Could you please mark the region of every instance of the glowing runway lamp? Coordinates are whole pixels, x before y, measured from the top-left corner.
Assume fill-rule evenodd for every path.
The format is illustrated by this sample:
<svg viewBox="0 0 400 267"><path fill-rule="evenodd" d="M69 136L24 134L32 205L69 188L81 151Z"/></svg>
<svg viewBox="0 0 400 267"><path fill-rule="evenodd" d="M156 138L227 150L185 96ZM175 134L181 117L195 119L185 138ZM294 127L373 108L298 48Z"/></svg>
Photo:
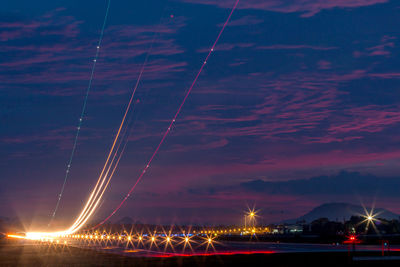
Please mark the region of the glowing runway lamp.
<svg viewBox="0 0 400 267"><path fill-rule="evenodd" d="M350 246L351 244L353 252L355 251L355 246L356 244L360 244L361 242L357 237L356 235L351 235L347 237L349 238L342 243L347 244ZM350 252L350 248L349 246L349 250Z"/></svg>
<svg viewBox="0 0 400 267"><path fill-rule="evenodd" d="M361 242L362 241L358 239L357 236L353 235L351 235L342 243L347 244L360 244Z"/></svg>
<svg viewBox="0 0 400 267"><path fill-rule="evenodd" d="M257 211L253 208L254 209L250 209L246 212L245 213L244 218L245 220L244 231L246 231L247 225L248 222L250 227L254 227L256 223ZM250 229L249 230L250 232Z"/></svg>
<svg viewBox="0 0 400 267"><path fill-rule="evenodd" d="M365 214L360 216L364 217L364 219L362 222L362 223L366 223L365 228L365 233L367 234L371 225L373 229L374 229L377 234L378 232L378 230L375 225L375 221L379 221L378 220L376 217L381 213L374 213L373 208L372 210L368 212L369 211L365 210Z"/></svg>

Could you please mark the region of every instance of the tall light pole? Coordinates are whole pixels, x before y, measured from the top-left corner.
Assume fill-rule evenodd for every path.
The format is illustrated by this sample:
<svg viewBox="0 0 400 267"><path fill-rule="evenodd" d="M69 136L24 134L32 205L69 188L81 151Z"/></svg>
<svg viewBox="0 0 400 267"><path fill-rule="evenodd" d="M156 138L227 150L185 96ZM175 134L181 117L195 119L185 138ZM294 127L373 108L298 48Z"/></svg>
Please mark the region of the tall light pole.
<svg viewBox="0 0 400 267"><path fill-rule="evenodd" d="M254 208L253 209L249 209L246 213L245 211L244 217L245 223L244 228L246 232L247 229L247 220L249 220L249 225L250 227L254 227L255 225L255 218L257 215L257 210L256 212Z"/></svg>

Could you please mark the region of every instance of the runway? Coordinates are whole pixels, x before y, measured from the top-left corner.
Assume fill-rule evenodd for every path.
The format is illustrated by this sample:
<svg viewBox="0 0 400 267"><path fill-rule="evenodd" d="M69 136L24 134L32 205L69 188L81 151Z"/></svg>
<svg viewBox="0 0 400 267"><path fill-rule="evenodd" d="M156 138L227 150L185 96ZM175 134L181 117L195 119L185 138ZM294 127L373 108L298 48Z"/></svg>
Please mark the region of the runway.
<svg viewBox="0 0 400 267"><path fill-rule="evenodd" d="M264 254L287 253L311 253L334 252L345 252L352 251L352 246L340 244L316 244L294 243L257 242L248 242L217 241L211 246L206 246L194 243L189 247L184 248L183 244L170 246L160 245L154 245L150 248L148 244L138 246L134 244L125 245L123 244L98 245L90 244L90 246L83 244L69 244L82 248L90 248L99 251L133 257L163 257L186 256L228 255L245 254ZM356 245L356 251L363 252L373 251L382 252L382 245ZM390 251L400 251L400 246L391 246ZM388 251L387 246L384 251Z"/></svg>

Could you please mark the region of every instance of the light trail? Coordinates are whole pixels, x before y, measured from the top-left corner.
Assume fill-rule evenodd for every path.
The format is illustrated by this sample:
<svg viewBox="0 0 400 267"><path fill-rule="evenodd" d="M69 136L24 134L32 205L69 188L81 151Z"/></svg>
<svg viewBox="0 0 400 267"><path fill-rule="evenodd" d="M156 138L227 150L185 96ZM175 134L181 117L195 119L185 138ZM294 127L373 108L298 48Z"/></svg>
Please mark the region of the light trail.
<svg viewBox="0 0 400 267"><path fill-rule="evenodd" d="M25 239L25 237L20 235L17 235L9 234L6 236L10 238Z"/></svg>
<svg viewBox="0 0 400 267"><path fill-rule="evenodd" d="M131 111L131 105L135 106L133 100L148 61L149 56L156 38L157 31L155 33L145 59L140 70L139 74L129 101L116 135L113 142L102 170L97 180L96 184L80 214L71 227L64 231L52 232L28 232L26 238L29 239L51 238L72 234L81 229L94 213L100 202L116 170L125 149L127 142L124 144L119 156L117 157L119 149L124 140L120 140L121 132L125 132L121 136L125 136L129 126L125 127L128 113ZM111 174L109 174L111 170Z"/></svg>
<svg viewBox="0 0 400 267"><path fill-rule="evenodd" d="M73 224L67 230L54 232L30 232L26 233L26 239L39 240L45 238L53 238L63 236L70 235L80 230L92 216L103 196L116 169L123 152L119 156L116 163L114 163L118 153L119 148L122 142L119 142L121 131L124 127L126 119L132 105L134 97L144 71L150 52L149 51L143 64L123 117L109 152L105 163L94 188L80 214ZM219 39L222 34L239 2L239 0L236 0L235 4L212 46L201 67L191 85L170 124L153 154L139 177L134 185L123 200L113 212L98 225L101 225L117 212L130 195L145 173L159 150L181 110L189 95L197 81L203 69L214 49ZM111 176L108 175L111 169Z"/></svg>
<svg viewBox="0 0 400 267"><path fill-rule="evenodd" d="M144 72L144 70L147 64L150 53L153 47L157 32L156 32L154 36L149 49L146 55L146 57L143 63L133 91L127 107L112 146L108 155L107 159L94 190L93 190L91 195L82 212L78 218L72 226L81 228L92 215L96 209L108 185L111 180L120 160L125 149L127 142L124 146L110 176L108 174L119 150L119 146L122 142L118 146L114 152L115 144L118 142L121 131L125 124L127 115L133 102L134 97ZM108 161L113 153L111 162ZM107 167L107 171L104 175L104 172Z"/></svg>
<svg viewBox="0 0 400 267"><path fill-rule="evenodd" d="M116 144L119 140L120 133L125 124L127 116L130 110L136 92L139 85L149 58L154 43L156 38L157 30L154 35L150 46L147 52L146 57L143 63L141 68L133 91L127 107L112 146L108 155L106 162L100 175L97 183L89 199L77 220L75 222L72 227L77 227L80 229L92 215L96 209L98 205L114 174L125 149L127 142L125 143L118 159L109 177L108 174L113 164L117 154L119 150L119 146L121 145L123 141L121 141L116 149L114 150ZM112 159L110 162L108 161L112 155ZM125 130L128 131L128 127L125 127ZM104 172L107 167L107 171L104 175Z"/></svg>
<svg viewBox="0 0 400 267"><path fill-rule="evenodd" d="M116 151L113 156L113 154L115 147L116 144L119 139L120 134L125 122L128 113L133 102L134 97L144 70L144 63L143 65L131 96L120 125L116 135L113 142L112 146L108 154L107 158L97 182L93 191L81 213L74 223L71 228L79 230L86 222L91 216L95 210L99 203L112 177L107 177L109 171L114 160L116 156ZM112 158L111 162L109 163L111 156ZM108 168L105 174L104 173L107 168ZM105 186L102 185L106 182Z"/></svg>
<svg viewBox="0 0 400 267"><path fill-rule="evenodd" d="M236 0L236 1L228 17L220 31L208 54L205 59L187 92L177 111L171 121L161 140L143 170L133 186L131 188L128 193L121 202L112 212L109 216L107 216L104 220L93 228L96 228L103 224L111 218L122 206L129 197L146 172L167 136L171 129L182 108L191 92L208 60L220 38L222 34L230 20L240 0Z"/></svg>
<svg viewBox="0 0 400 267"><path fill-rule="evenodd" d="M75 136L71 153L69 158L65 175L64 179L58 198L57 202L48 226L50 226L56 215L65 187L70 171L77 144L77 142L85 113L88 98L91 88L95 69L100 50L101 45L104 33L105 26L108 18L110 4L111 0L108 0L106 11L100 35L96 48L96 53L92 65L91 72L83 104L81 113L78 124L77 131Z"/></svg>

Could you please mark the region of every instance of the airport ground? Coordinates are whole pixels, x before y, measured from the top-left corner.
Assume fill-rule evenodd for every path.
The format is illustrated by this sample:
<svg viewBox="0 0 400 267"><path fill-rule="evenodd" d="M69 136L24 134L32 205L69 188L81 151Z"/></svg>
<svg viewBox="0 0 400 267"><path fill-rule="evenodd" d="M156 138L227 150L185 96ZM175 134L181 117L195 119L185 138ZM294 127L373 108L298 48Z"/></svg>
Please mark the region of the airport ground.
<svg viewBox="0 0 400 267"><path fill-rule="evenodd" d="M8 239L0 241L0 266L192 266L274 266L278 267L291 266L305 266L310 267L319 266L400 266L400 253L397 251L391 251L382 257L379 251L359 251L354 254L342 251L322 252L281 252L266 254L246 254L197 256L163 257L133 257L90 249L80 248L71 246L53 245L24 242L20 242Z"/></svg>

